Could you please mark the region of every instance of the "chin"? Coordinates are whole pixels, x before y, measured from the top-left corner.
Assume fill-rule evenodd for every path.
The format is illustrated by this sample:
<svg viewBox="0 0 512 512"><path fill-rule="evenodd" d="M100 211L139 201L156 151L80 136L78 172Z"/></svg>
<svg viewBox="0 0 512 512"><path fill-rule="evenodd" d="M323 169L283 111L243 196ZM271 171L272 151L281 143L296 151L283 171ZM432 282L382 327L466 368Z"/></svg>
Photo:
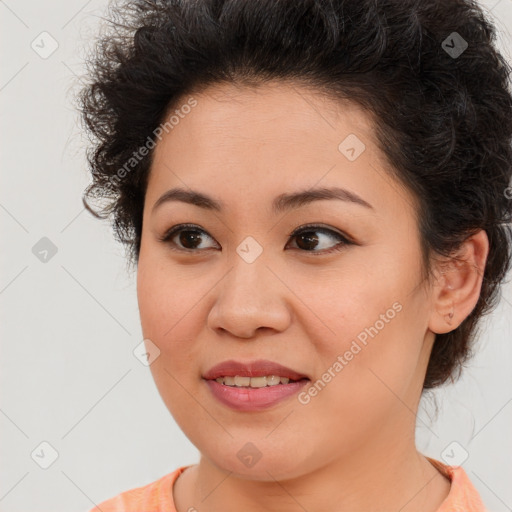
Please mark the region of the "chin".
<svg viewBox="0 0 512 512"><path fill-rule="evenodd" d="M248 480L267 482L273 482L277 480L286 480L299 477L308 472L307 468L297 464L297 458L289 459L284 460L280 453L274 453L270 456L266 457L263 453L258 460L254 459L252 461L247 457L241 456L242 461L236 454L231 457L226 457L225 453L219 458L213 460L213 464L217 466L221 471L228 473L233 477ZM246 461L242 460L246 457Z"/></svg>

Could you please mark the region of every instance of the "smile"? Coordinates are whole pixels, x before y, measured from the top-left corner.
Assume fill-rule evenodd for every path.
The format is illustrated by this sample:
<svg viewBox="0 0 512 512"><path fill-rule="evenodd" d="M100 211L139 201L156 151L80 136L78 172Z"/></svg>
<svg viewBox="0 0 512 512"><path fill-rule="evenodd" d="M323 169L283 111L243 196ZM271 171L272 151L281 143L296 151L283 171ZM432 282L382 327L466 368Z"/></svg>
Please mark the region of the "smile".
<svg viewBox="0 0 512 512"><path fill-rule="evenodd" d="M288 384L292 380L287 377L281 377L276 375L255 377L240 376L229 376L219 377L214 380L217 382L228 386L241 387L260 388L268 386L275 386L281 384Z"/></svg>

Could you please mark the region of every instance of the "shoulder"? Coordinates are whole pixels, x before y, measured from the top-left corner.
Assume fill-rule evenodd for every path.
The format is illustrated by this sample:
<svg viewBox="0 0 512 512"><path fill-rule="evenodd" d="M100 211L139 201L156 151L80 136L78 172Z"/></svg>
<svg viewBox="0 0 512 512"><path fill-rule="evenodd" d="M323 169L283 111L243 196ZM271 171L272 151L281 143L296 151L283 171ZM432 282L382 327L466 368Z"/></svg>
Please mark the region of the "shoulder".
<svg viewBox="0 0 512 512"><path fill-rule="evenodd" d="M447 465L438 460L427 457L432 464L449 478L451 485L450 492L439 508L436 512L488 512L483 503L482 499L462 466L453 466Z"/></svg>
<svg viewBox="0 0 512 512"><path fill-rule="evenodd" d="M98 504L88 512L139 512L142 510L150 510L153 512L176 512L172 492L172 488L175 481L178 477L188 466L182 466L173 471L146 485L130 489L119 494Z"/></svg>

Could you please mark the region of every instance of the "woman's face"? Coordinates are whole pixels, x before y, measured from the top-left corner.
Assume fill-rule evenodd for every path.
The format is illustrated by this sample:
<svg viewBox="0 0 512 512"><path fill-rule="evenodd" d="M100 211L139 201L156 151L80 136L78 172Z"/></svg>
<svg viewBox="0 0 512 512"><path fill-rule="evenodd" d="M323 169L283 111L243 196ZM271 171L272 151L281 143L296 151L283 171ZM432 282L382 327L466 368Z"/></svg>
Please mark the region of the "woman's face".
<svg viewBox="0 0 512 512"><path fill-rule="evenodd" d="M386 162L374 143L370 117L353 103L335 103L305 89L282 84L268 84L256 90L223 85L184 98L167 130L157 144L146 195L138 275L138 297L143 334L150 354L156 345L160 352L150 367L162 399L185 434L211 464L247 478L264 480L300 476L339 458L369 456L374 459L414 443L415 414L434 335L428 326L433 309L432 296L421 277L420 242L412 196L386 173ZM203 378L212 367L229 359L245 364L259 359L278 363L310 379L296 384L277 384L283 388L235 388ZM156 203L165 193L175 188L204 195L221 206L216 210L208 200L193 204L181 198ZM319 189L346 189L336 197L312 193ZM180 224L193 224L161 241L171 228ZM301 200L286 199L296 193L307 193ZM257 378L248 385L264 385L266 381ZM276 393L280 399L271 403L268 393ZM216 396L231 396L230 405Z"/></svg>

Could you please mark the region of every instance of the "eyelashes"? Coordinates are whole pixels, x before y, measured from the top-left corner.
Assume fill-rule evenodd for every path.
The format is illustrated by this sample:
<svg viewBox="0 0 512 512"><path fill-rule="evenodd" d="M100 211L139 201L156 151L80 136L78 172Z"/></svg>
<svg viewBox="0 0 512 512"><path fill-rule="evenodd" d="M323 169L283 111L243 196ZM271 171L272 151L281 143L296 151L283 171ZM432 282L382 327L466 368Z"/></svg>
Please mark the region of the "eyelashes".
<svg viewBox="0 0 512 512"><path fill-rule="evenodd" d="M345 249L349 245L354 245L354 242L349 237L329 228L319 225L306 225L298 228L288 235L291 240L298 239L299 243L295 243L294 250L313 255L328 254ZM214 240L206 231L193 224L179 224L166 231L163 236L157 238L159 241L168 245L170 249L185 253L201 253L207 250L216 249L212 247L201 248L202 237ZM330 238L338 241L338 243L326 249L314 250L326 242ZM184 247L187 245L192 245L192 247ZM174 239L178 238L178 244ZM322 235L316 236L317 232Z"/></svg>
<svg viewBox="0 0 512 512"><path fill-rule="evenodd" d="M308 225L310 226L300 227L288 236L292 239L296 239L298 236L301 241L301 244L306 243L306 246L312 242L314 248L316 248L317 244L321 245L325 238L329 238L337 240L337 244L329 248L318 251L316 250L307 250L300 247L296 247L302 252L313 253L314 255L319 254L327 254L344 249L346 245L350 245L353 243L347 237L338 232L328 228L317 225ZM320 233L324 236L319 237L317 236L310 236L315 233Z"/></svg>

